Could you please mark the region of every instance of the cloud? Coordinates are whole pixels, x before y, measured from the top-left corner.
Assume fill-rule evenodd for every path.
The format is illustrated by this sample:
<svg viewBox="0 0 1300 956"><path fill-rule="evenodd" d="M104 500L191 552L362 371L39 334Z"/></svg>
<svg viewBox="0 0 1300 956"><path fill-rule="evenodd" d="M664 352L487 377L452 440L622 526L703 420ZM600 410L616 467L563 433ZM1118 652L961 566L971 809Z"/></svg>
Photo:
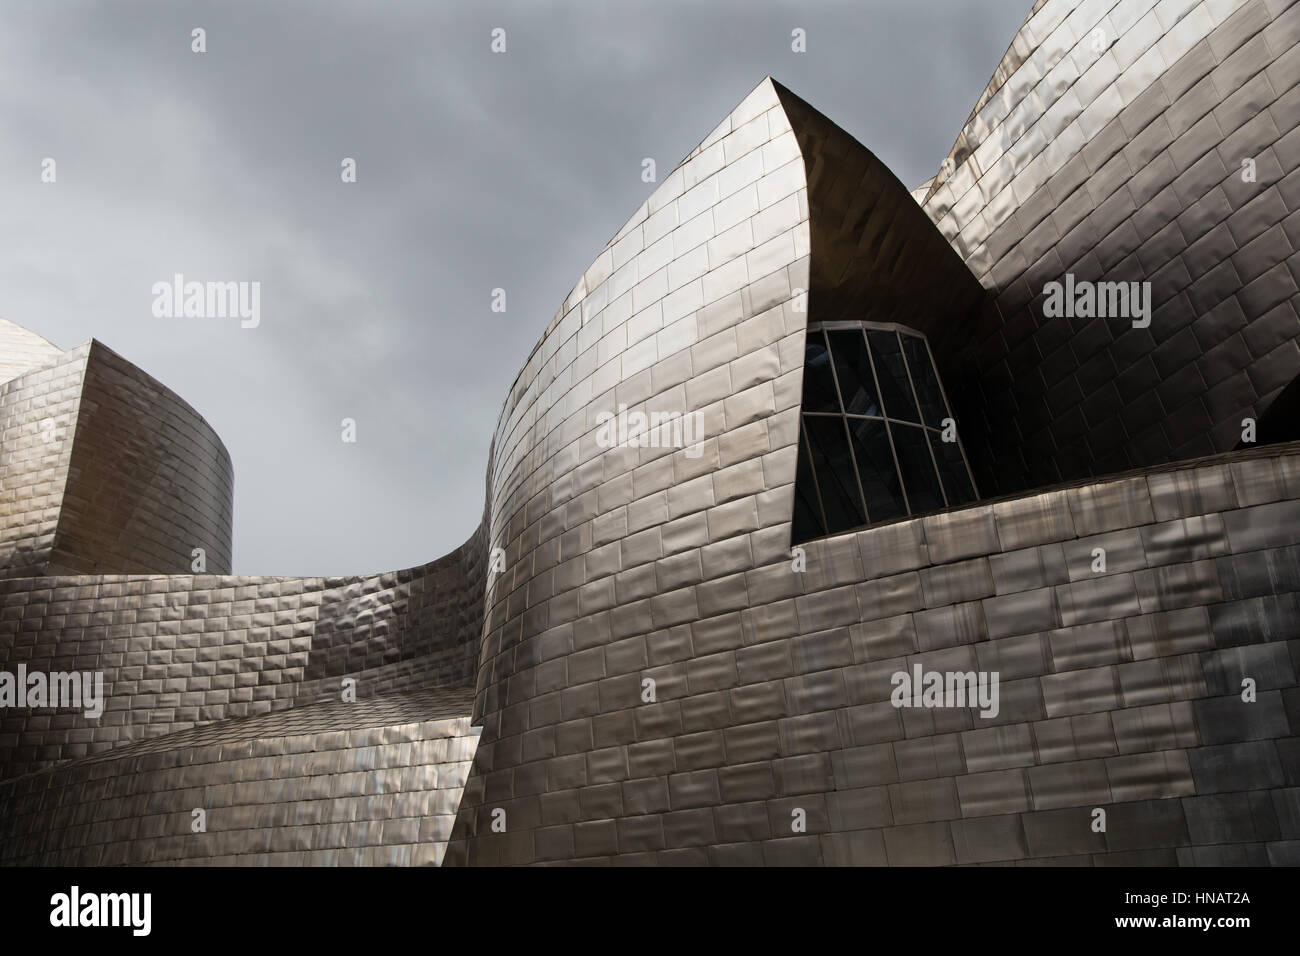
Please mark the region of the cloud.
<svg viewBox="0 0 1300 956"><path fill-rule="evenodd" d="M421 564L459 545L478 524L490 435L516 372L578 276L652 188L639 179L641 158L651 155L665 174L765 75L771 74L859 138L912 186L932 175L1027 11L993 0L803 4L755 2L526 4L198 3L44 4L11 9L0 42L0 199L7 226L0 266L0 313L68 348L94 335L181 394L214 425L235 460L235 570L252 574L358 573ZM221 320L159 320L150 315L150 286L176 272L200 278L261 281L263 324L252 331ZM791 54L788 35L796 25L808 31L808 54ZM503 317L488 308L492 288L506 288L510 309ZM489 30L507 28L508 53L490 54ZM58 184L39 183L40 160L58 161ZM342 158L357 159L358 183L340 183ZM359 423L355 446L338 440L345 416ZM207 30L207 53L190 52L190 29Z"/></svg>

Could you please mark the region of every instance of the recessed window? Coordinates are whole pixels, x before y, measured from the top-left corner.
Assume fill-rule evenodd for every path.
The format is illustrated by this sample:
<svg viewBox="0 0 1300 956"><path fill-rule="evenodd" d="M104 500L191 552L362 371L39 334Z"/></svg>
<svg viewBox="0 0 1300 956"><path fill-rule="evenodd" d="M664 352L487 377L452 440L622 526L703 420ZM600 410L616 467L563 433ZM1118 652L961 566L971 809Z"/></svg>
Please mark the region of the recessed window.
<svg viewBox="0 0 1300 956"><path fill-rule="evenodd" d="M973 501L978 495L954 427L944 428L952 417L925 337L905 327L869 323L812 323L807 330L803 398L793 521L794 543L901 517L939 511Z"/></svg>

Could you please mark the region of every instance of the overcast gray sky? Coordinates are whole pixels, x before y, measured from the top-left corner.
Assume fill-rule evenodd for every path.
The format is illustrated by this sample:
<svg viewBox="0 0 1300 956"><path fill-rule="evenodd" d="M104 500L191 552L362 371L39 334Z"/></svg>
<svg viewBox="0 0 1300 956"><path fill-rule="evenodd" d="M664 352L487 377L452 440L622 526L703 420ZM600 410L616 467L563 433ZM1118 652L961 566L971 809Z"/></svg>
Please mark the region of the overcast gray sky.
<svg viewBox="0 0 1300 956"><path fill-rule="evenodd" d="M232 454L235 472L235 571L242 574L343 574L395 569L430 561L462 543L480 521L489 441L507 390L550 318L599 250L655 187L640 180L642 157L654 157L663 177L769 73L858 138L911 187L931 177L1031 6L1030 0L875 0L781 3L756 0L624 3L379 2L7 3L0 44L0 314L66 348L95 337L176 391L210 421ZM261 325L241 330L238 319L155 319L151 287L176 273L193 279L261 281ZM490 52L492 28L507 29L507 53ZM339 179L343 156L357 159L357 183ZM490 292L506 288L508 312L490 312ZM206 29L207 53L191 53L192 28ZM57 183L41 184L41 161L56 159ZM357 443L339 440L344 417L357 420ZM789 49L794 27L807 31L807 53Z"/></svg>

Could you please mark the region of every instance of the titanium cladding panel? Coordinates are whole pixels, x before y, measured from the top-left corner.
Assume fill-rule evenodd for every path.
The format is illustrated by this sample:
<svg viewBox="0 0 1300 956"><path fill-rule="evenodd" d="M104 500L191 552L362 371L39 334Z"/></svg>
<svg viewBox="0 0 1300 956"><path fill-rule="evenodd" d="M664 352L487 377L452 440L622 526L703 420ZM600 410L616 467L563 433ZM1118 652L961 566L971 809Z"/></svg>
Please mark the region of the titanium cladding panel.
<svg viewBox="0 0 1300 956"><path fill-rule="evenodd" d="M1288 0L1043 3L1027 21L950 154L951 175L938 174L922 205L988 290L993 301L965 337L935 347L952 402L966 414L963 431L981 492L995 494L1232 450L1241 442L1243 417L1263 418L1282 389L1300 374L1297 280L1300 275L1300 8ZM1068 273L1087 281L1151 282L1150 327L1136 329L1120 319L1042 319L1043 285Z"/></svg>

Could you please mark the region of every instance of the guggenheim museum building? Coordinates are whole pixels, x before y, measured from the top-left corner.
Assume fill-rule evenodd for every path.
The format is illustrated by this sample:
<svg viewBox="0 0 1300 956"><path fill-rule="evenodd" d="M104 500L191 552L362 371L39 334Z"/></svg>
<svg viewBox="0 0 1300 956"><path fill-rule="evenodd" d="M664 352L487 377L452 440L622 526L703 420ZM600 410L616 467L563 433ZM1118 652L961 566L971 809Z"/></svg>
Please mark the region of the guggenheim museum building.
<svg viewBox="0 0 1300 956"><path fill-rule="evenodd" d="M423 566L360 578L247 577L231 574L232 462L219 437L187 402L96 339L68 351L0 320L0 864L505 865L546 863L712 865L1294 865L1300 862L1300 8L1293 0L1038 0L930 180L912 189L836 124L773 79L761 80L651 194L577 278L513 382L492 437L482 523L460 548Z"/></svg>

